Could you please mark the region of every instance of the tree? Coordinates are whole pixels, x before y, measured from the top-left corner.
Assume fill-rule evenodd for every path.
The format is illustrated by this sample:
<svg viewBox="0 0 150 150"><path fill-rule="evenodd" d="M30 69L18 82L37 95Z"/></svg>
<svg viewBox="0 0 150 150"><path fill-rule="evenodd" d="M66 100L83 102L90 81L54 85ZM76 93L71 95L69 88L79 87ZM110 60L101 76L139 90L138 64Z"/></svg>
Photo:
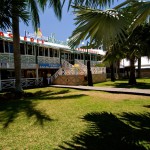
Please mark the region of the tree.
<svg viewBox="0 0 150 150"><path fill-rule="evenodd" d="M44 10L45 7L48 2L49 6L53 8L56 15L60 20L61 16L61 13L62 7L65 1L66 0L60 1L62 0L37 0L39 1L33 0L24 0L20 1L14 0L7 1L9 0L4 0L2 1L6 4L4 5L2 5L7 7L7 13L4 14L2 19L4 19L5 19L5 22L3 20L3 25L1 22L1 27L6 28L12 25L13 35L14 53L14 64L15 68L16 88L15 87L16 92L22 92L21 79L21 68L20 49L20 40L19 35L20 37L19 30L19 18L21 17L20 14L23 14L27 12L29 14L31 14L32 20L33 25L35 29L37 29L37 25L39 25L40 21L38 11L38 7ZM70 6L73 1L75 5L79 4L81 5L94 6L94 7L98 6L99 2L98 0L97 1L93 0L94 1L86 0L69 0L68 6L68 9ZM100 4L105 5L113 2L113 0L108 0L108 3L104 0L102 0ZM8 12L8 17L7 15L6 20L4 17ZM19 13L18 8L21 9L21 10ZM22 3L22 5L18 5L20 3ZM17 6L18 6L20 7L17 8ZM12 20L12 21L9 20L13 19ZM11 6L9 7L6 6ZM8 3L5 3L6 2Z"/></svg>
<svg viewBox="0 0 150 150"><path fill-rule="evenodd" d="M126 57L125 54L126 53L122 50L123 44L120 40L120 43L119 41L115 43L111 46L109 48L106 53L103 57L103 62L108 63L109 63L111 71L111 81L113 81L114 82L117 78L121 77L119 75L120 70L119 72L120 62L120 60ZM113 70L116 70L116 74L115 76L115 71Z"/></svg>
<svg viewBox="0 0 150 150"><path fill-rule="evenodd" d="M129 60L130 58L130 73L129 84L136 84L135 73L135 69L134 65L136 56L135 56L137 51L139 54L139 49L137 43L133 44L130 40L129 42L130 37L135 38L135 35L133 36L132 32L135 31L134 29L145 20L147 16L150 12L150 2L140 2L137 0L126 0L126 1L120 4L113 9L103 10L93 9L85 7L79 6L74 6L75 10L76 18L75 17L77 27L73 32L70 39L70 46L75 46L79 45L82 40L90 40L90 43L96 45L94 46L98 47L102 44L107 48L105 49L110 49L111 45L112 45L117 42L121 41L122 44L125 38L126 40L126 48L128 55ZM126 10L124 14L121 10L125 8L129 8L130 12ZM129 35L131 34L132 36Z"/></svg>
<svg viewBox="0 0 150 150"><path fill-rule="evenodd" d="M144 56L148 56L146 57L150 58L150 53L149 49L150 43L150 25L146 24L141 25L139 27L140 29L138 33L140 36L139 45L139 49L138 64L138 78L142 77L141 76L141 57Z"/></svg>
<svg viewBox="0 0 150 150"><path fill-rule="evenodd" d="M29 19L29 16L26 14L30 14L28 13L31 12L32 22L35 30L40 22L38 11L38 5L43 11L46 4L47 0L41 0L35 1L37 0L24 0L20 1L14 0L7 1L9 0L2 0L3 8L1 4L2 9L1 8L1 12L2 12L0 16L2 21L1 26L1 28L5 29L8 27L12 26L13 36L14 55L15 76L16 81L15 83L15 87L16 93L18 93L22 92L21 79L21 66L20 47L20 43L19 24L19 18L24 19L26 23ZM49 6L52 7L53 7L55 13L58 18L61 18L61 10L62 6L60 0L49 0Z"/></svg>

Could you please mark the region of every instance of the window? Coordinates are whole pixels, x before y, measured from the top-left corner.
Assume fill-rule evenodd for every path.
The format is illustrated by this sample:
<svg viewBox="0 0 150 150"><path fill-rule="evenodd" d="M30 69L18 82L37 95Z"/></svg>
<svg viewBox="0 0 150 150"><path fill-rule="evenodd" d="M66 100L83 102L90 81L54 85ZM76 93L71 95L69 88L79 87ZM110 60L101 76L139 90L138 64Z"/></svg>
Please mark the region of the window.
<svg viewBox="0 0 150 150"><path fill-rule="evenodd" d="M64 59L64 53L61 53L61 58Z"/></svg>
<svg viewBox="0 0 150 150"><path fill-rule="evenodd" d="M33 55L33 46L31 45L27 45L27 55Z"/></svg>
<svg viewBox="0 0 150 150"><path fill-rule="evenodd" d="M54 52L54 57L58 57L58 51L56 49Z"/></svg>
<svg viewBox="0 0 150 150"><path fill-rule="evenodd" d="M43 47L39 47L39 56L44 56L44 51Z"/></svg>
<svg viewBox="0 0 150 150"><path fill-rule="evenodd" d="M77 59L77 55L79 54L75 53L75 59Z"/></svg>
<svg viewBox="0 0 150 150"><path fill-rule="evenodd" d="M25 48L23 43L20 43L20 53L23 55L25 55Z"/></svg>
<svg viewBox="0 0 150 150"><path fill-rule="evenodd" d="M81 53L81 60L85 59L84 58L83 54L84 55L85 54Z"/></svg>
<svg viewBox="0 0 150 150"><path fill-rule="evenodd" d="M5 53L13 53L13 43L11 42L5 41Z"/></svg>
<svg viewBox="0 0 150 150"><path fill-rule="evenodd" d="M81 59L80 55L82 54L78 54L78 59L80 60Z"/></svg>
<svg viewBox="0 0 150 150"><path fill-rule="evenodd" d="M67 60L68 58L68 53L65 53L64 56L65 58L63 59Z"/></svg>
<svg viewBox="0 0 150 150"><path fill-rule="evenodd" d="M9 47L9 52L12 53L13 53L13 43L11 42L10 41L8 45Z"/></svg>
<svg viewBox="0 0 150 150"><path fill-rule="evenodd" d="M8 43L9 42L5 41L5 53L9 53L9 48Z"/></svg>
<svg viewBox="0 0 150 150"><path fill-rule="evenodd" d="M4 51L3 40L0 40L0 53L4 53Z"/></svg>
<svg viewBox="0 0 150 150"><path fill-rule="evenodd" d="M53 57L53 49L52 48L48 49L50 50L50 57Z"/></svg>
<svg viewBox="0 0 150 150"><path fill-rule="evenodd" d="M45 56L48 56L48 48L45 47Z"/></svg>

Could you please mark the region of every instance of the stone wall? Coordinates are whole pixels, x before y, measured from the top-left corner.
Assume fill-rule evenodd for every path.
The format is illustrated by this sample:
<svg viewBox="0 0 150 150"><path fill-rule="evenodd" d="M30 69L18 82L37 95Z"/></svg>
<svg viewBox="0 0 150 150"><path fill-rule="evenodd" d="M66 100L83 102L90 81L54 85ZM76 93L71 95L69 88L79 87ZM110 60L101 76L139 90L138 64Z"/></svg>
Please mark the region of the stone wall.
<svg viewBox="0 0 150 150"><path fill-rule="evenodd" d="M63 75L65 76L61 75L63 76L58 76L57 79L54 80L52 84L59 85L87 85L87 78L83 75ZM93 76L92 74L93 82L94 83L102 82L106 81L106 74L94 74Z"/></svg>
<svg viewBox="0 0 150 150"><path fill-rule="evenodd" d="M97 83L106 81L106 74L94 74L92 75L93 81L93 83Z"/></svg>
<svg viewBox="0 0 150 150"><path fill-rule="evenodd" d="M150 77L150 69L141 69L141 77Z"/></svg>

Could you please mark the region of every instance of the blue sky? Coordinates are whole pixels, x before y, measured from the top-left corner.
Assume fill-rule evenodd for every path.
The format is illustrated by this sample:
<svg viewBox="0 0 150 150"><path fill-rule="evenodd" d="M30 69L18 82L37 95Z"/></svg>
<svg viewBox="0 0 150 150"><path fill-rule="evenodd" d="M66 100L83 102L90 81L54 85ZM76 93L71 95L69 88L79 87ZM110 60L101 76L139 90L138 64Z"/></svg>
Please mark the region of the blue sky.
<svg viewBox="0 0 150 150"><path fill-rule="evenodd" d="M47 8L44 13L40 13L40 28L42 32L43 36L50 36L50 34L54 33L57 40L64 41L68 40L67 39L71 34L74 29L75 29L74 20L73 21L74 16L71 11L67 12L67 5L65 5L63 9L62 17L61 21L58 20L53 12L54 11L50 8ZM34 32L31 22L30 21L29 26L23 25L25 24L21 22L20 25L20 32L21 36L24 36L25 30L31 33L35 33ZM114 5L118 4L117 0L115 0L115 4ZM123 0L119 0L119 3L125 1Z"/></svg>

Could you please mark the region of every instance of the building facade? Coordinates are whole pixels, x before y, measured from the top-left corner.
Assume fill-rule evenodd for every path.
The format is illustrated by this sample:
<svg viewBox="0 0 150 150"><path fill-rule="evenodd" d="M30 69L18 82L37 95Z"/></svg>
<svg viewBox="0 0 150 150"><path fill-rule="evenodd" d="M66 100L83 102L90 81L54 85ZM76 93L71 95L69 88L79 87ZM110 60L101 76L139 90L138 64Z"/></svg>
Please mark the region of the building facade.
<svg viewBox="0 0 150 150"><path fill-rule="evenodd" d="M53 40L46 39L48 40L32 37L28 37L20 37L20 44L21 62L22 84L23 87L26 87L35 85L42 86L44 83L44 78L47 84L53 84L55 83L60 84L62 83L56 82L57 77L63 75L67 76L72 75L81 75L86 76L87 72L86 67L87 60L89 59L91 63L91 67L93 74L106 74L105 68L96 67L97 64L100 63L101 56L98 50L92 49L87 50L85 49L72 49L63 42L60 42ZM11 33L6 33L0 32L0 90L9 88L13 88L15 85L14 60L13 49L13 42Z"/></svg>

